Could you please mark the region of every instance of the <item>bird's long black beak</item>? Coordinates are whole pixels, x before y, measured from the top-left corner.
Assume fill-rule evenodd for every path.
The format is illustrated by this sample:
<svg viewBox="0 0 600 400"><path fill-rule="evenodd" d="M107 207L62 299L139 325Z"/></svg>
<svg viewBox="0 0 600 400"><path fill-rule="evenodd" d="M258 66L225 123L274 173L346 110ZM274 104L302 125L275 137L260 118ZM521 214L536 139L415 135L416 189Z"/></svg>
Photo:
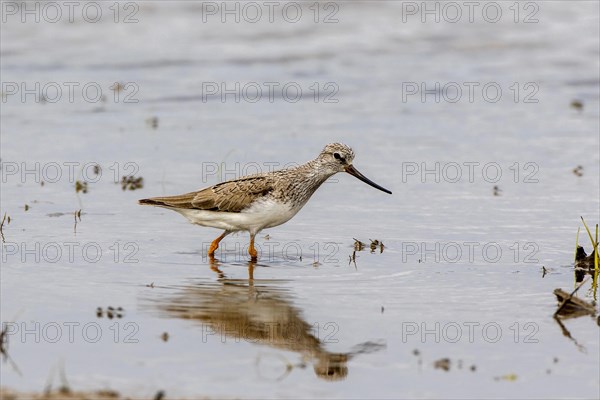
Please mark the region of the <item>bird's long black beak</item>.
<svg viewBox="0 0 600 400"><path fill-rule="evenodd" d="M392 192L375 183L363 175L351 165L349 165L344 168L346 172L371 186L389 194L392 194Z"/></svg>

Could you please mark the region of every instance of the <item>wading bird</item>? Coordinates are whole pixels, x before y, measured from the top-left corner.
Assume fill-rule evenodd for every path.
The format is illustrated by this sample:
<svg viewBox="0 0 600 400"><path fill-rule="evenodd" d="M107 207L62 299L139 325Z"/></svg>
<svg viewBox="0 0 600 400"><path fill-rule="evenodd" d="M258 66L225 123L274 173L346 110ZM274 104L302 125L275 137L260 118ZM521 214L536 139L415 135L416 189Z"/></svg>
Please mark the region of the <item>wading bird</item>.
<svg viewBox="0 0 600 400"><path fill-rule="evenodd" d="M339 143L332 143L325 146L317 158L299 166L293 168L248 176L220 183L198 191L175 196L150 198L139 200L139 204L158 206L177 211L194 224L222 229L225 231L211 243L208 254L212 258L221 240L231 233L239 231L248 231L250 235L249 253L253 261L257 259L257 252L254 246L254 240L257 233L264 229L280 225L288 221L304 206L315 191L330 177L339 172L346 172L375 188L390 194L392 192L378 185L357 171L352 164L354 153L350 147Z"/></svg>

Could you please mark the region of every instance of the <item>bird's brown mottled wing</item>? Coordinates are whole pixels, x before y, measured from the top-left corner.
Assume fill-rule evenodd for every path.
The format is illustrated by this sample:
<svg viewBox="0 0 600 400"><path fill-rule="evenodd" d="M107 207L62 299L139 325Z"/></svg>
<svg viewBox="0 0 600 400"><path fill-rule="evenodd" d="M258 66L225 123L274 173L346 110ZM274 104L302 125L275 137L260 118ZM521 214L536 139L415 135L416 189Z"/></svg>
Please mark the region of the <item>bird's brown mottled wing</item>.
<svg viewBox="0 0 600 400"><path fill-rule="evenodd" d="M239 212L246 208L255 200L270 193L273 190L272 181L269 177L262 176L258 177L250 177L221 183L197 192L193 192L177 196L151 198L151 199L140 200L140 204L147 204L178 208L231 212Z"/></svg>
<svg viewBox="0 0 600 400"><path fill-rule="evenodd" d="M203 190L197 193L195 197L192 201L193 208L207 210L214 210L230 212L239 212L249 206L252 202L261 197L266 195L272 191L272 180L267 177L263 176L259 177L244 178L237 180L225 182Z"/></svg>

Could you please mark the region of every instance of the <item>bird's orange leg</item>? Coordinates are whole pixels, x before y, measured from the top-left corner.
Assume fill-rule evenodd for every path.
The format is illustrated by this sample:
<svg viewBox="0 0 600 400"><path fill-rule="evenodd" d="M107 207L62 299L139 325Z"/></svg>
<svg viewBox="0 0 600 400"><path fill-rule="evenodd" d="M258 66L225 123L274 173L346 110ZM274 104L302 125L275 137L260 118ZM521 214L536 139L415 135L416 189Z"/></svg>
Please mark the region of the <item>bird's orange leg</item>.
<svg viewBox="0 0 600 400"><path fill-rule="evenodd" d="M254 246L254 244L255 234L251 234L250 237L250 243L248 251L251 257L252 262L253 261L257 261L257 252Z"/></svg>
<svg viewBox="0 0 600 400"><path fill-rule="evenodd" d="M230 233L229 231L224 231L221 235L212 242L210 247L208 251L208 255L210 258L214 258L214 254L217 249L218 249L220 241Z"/></svg>
<svg viewBox="0 0 600 400"><path fill-rule="evenodd" d="M249 276L248 277L249 285L252 286L253 286L253 274L255 265L255 261L250 261L248 264L248 272Z"/></svg>

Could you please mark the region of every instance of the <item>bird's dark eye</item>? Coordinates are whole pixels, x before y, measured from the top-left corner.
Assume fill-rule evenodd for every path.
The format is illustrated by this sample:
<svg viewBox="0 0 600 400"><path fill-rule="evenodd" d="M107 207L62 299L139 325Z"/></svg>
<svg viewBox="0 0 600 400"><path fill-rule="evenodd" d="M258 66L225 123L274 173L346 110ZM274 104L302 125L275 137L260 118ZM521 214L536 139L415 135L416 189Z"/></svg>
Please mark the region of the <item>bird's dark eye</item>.
<svg viewBox="0 0 600 400"><path fill-rule="evenodd" d="M340 154L336 152L335 154L334 152L334 158L338 160L342 158L341 157Z"/></svg>

